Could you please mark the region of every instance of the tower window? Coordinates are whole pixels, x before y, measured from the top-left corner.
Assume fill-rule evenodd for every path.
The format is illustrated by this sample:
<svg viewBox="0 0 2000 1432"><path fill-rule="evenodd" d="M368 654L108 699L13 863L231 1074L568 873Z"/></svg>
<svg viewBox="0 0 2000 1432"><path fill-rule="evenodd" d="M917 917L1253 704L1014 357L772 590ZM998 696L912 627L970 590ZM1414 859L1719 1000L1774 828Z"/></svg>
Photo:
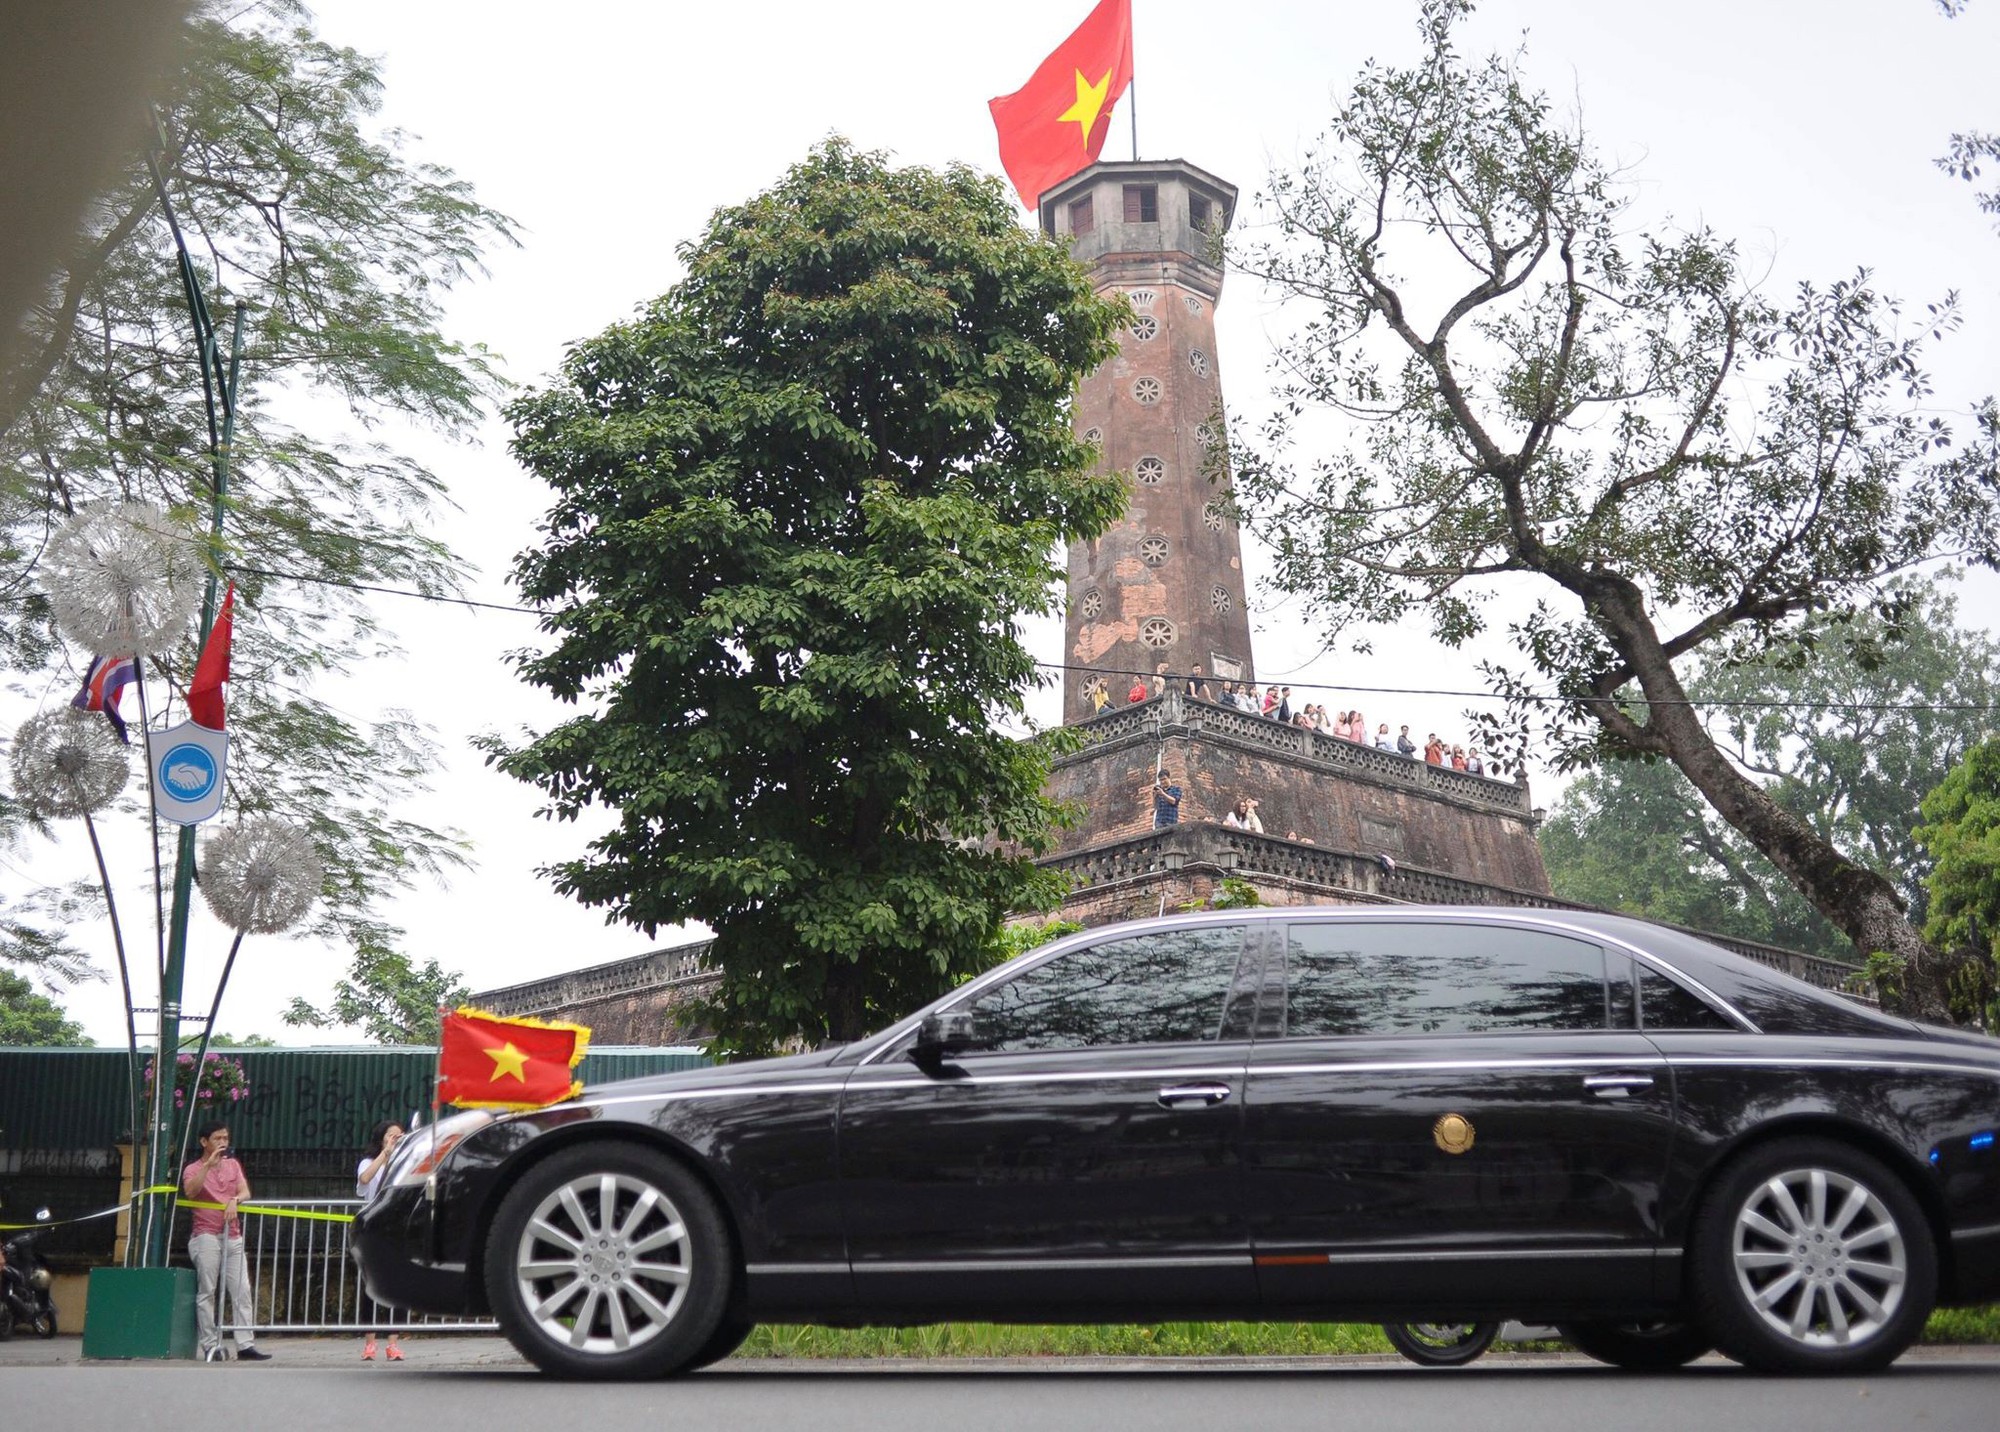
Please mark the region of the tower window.
<svg viewBox="0 0 2000 1432"><path fill-rule="evenodd" d="M1086 195L1071 202L1069 206L1070 231L1074 235L1079 236L1091 233L1094 229L1094 205L1092 196Z"/></svg>
<svg viewBox="0 0 2000 1432"><path fill-rule="evenodd" d="M1159 617L1151 617L1143 621L1139 630L1139 639L1142 644L1157 650L1172 646L1177 638L1176 629L1169 620Z"/></svg>
<svg viewBox="0 0 2000 1432"><path fill-rule="evenodd" d="M1135 318L1130 326L1130 330L1136 340L1143 342L1150 341L1157 336L1159 329L1158 320L1150 314L1142 313Z"/></svg>
<svg viewBox="0 0 2000 1432"><path fill-rule="evenodd" d="M1164 391L1159 379L1148 375L1135 380L1132 386L1132 391L1135 401L1144 406L1150 406L1160 402Z"/></svg>
<svg viewBox="0 0 2000 1432"><path fill-rule="evenodd" d="M1192 193L1189 197L1189 216L1191 225L1196 231L1205 233L1209 231L1213 220L1213 206L1209 198Z"/></svg>
<svg viewBox="0 0 2000 1432"><path fill-rule="evenodd" d="M1158 223L1158 190L1156 185L1124 185L1123 190L1124 222L1129 223Z"/></svg>
<svg viewBox="0 0 2000 1432"><path fill-rule="evenodd" d="M1161 457L1148 455L1141 457L1134 466L1134 475L1137 481L1145 485L1158 485L1165 476L1165 465Z"/></svg>
<svg viewBox="0 0 2000 1432"><path fill-rule="evenodd" d="M1156 567L1165 564L1170 554L1169 543L1164 537L1150 536L1142 540L1139 546L1139 555L1147 565Z"/></svg>

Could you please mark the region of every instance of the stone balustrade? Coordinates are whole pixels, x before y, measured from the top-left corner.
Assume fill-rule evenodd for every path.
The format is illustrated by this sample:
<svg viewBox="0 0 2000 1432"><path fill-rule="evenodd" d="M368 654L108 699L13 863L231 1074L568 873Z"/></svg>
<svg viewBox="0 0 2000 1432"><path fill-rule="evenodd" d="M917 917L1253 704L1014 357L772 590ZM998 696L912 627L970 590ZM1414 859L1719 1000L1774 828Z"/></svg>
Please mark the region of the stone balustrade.
<svg viewBox="0 0 2000 1432"><path fill-rule="evenodd" d="M1413 788L1493 807L1521 816L1530 815L1530 793L1525 783L1434 766L1417 759L1210 702L1193 699L1176 689L1163 695L1120 707L1114 707L1072 726L1090 745L1138 736L1155 739L1165 735L1186 736L1197 733L1279 753L1322 771Z"/></svg>
<svg viewBox="0 0 2000 1432"><path fill-rule="evenodd" d="M1387 865L1377 857L1327 848L1204 822L1160 828L1140 836L1049 859L1042 864L1064 872L1083 887L1166 872L1192 870L1246 879L1277 878L1355 896L1361 902L1460 905L1591 911L1591 907L1545 895L1490 886L1431 871ZM1684 932L1825 989L1846 992L1858 967L1817 956L1677 926Z"/></svg>

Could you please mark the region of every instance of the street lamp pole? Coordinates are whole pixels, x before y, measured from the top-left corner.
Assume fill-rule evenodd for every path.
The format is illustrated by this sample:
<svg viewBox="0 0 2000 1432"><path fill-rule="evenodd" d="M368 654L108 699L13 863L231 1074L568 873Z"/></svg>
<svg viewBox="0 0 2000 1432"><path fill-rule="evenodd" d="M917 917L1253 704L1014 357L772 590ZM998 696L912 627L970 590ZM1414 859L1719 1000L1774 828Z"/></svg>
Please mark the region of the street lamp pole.
<svg viewBox="0 0 2000 1432"><path fill-rule="evenodd" d="M232 343L225 363L201 284L173 210L156 149L147 154L148 165L172 236L201 366L207 412L211 471L210 569L200 619L198 644L207 641L216 613L224 513L237 408L237 393L246 309L240 301L234 307ZM179 1170L168 1165L177 1143L174 1134L175 1111L171 1091L177 1086L180 1011L195 860L195 830L190 824L179 827L166 950L159 1001L159 1033L148 1134L147 1188L178 1184ZM142 1266L167 1266L175 1196L172 1192L149 1195Z"/></svg>

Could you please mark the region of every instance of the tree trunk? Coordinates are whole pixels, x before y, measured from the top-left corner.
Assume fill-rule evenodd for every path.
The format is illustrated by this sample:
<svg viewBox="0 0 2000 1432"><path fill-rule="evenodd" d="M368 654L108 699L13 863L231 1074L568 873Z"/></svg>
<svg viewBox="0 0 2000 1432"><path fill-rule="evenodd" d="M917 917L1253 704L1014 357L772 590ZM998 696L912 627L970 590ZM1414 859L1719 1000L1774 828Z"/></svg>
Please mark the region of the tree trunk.
<svg viewBox="0 0 2000 1432"><path fill-rule="evenodd" d="M826 1023L830 1042L842 1044L854 1042L871 1032L867 1022L865 994L865 972L858 962L830 956L824 990Z"/></svg>
<svg viewBox="0 0 2000 1432"><path fill-rule="evenodd" d="M1737 770L1713 741L1692 707L1635 588L1619 587L1612 592L1599 588L1589 597L1593 616L1628 665L1650 706L1645 730L1723 819L1748 839L1830 921L1847 935L1862 958L1878 952L1892 955L1904 966L1900 984L1882 988L1884 1004L1912 1018L1950 1023L1948 981L1955 963L1930 948L1907 920L1901 896L1887 879L1845 857L1808 824L1780 807L1763 788Z"/></svg>

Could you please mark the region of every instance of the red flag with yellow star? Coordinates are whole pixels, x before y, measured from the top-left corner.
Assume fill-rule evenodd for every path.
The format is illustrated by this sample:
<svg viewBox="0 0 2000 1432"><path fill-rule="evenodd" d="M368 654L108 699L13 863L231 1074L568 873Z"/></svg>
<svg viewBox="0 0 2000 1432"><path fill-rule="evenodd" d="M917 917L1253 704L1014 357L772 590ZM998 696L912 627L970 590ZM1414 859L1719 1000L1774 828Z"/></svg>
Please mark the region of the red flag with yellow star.
<svg viewBox="0 0 2000 1432"><path fill-rule="evenodd" d="M1040 66L1022 89L988 102L998 133L1001 162L1027 209L1036 209L1042 193L1097 161L1108 131L1113 108L1132 80L1133 42L1130 0L1102 0L1084 21Z"/></svg>
<svg viewBox="0 0 2000 1432"><path fill-rule="evenodd" d="M572 1074L587 1052L590 1029L576 1024L504 1017L469 1008L461 1008L443 1018L439 1066L439 1102L464 1108L533 1109L556 1103L580 1093L583 1086Z"/></svg>

